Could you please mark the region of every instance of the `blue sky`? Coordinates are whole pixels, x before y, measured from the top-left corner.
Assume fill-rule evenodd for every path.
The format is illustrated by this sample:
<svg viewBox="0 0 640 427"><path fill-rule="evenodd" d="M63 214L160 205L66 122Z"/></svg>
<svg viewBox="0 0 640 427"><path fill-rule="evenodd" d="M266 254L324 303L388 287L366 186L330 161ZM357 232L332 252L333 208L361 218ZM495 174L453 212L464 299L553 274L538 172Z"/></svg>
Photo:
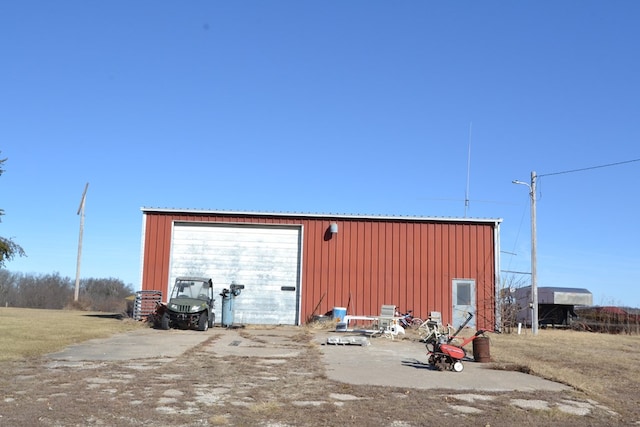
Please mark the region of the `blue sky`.
<svg viewBox="0 0 640 427"><path fill-rule="evenodd" d="M14 238L29 255L6 264L10 271L36 274L57 272L75 279L79 224L77 212L84 184L88 183L81 277L116 277L137 288L140 281L142 207L159 207L257 211L501 218L502 270L530 272L529 190L511 180L529 181L531 170L543 175L538 182L538 273L540 286L585 287L593 293L595 303L640 306L640 233L637 220L640 147L640 58L638 54L640 3L634 1L406 2L370 1L108 1L27 1L0 4L0 148L6 171L0 179L1 236ZM561 172L620 162L624 164L557 175ZM528 276L508 273L506 280L529 281Z"/></svg>

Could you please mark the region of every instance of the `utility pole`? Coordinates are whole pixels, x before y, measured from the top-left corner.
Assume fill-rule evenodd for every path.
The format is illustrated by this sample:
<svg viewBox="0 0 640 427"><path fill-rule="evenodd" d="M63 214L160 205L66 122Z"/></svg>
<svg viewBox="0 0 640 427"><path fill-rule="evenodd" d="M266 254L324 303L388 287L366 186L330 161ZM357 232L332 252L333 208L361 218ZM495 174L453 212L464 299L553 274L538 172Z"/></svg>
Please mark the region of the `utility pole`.
<svg viewBox="0 0 640 427"><path fill-rule="evenodd" d="M530 187L531 193L530 195L531 199L531 275L532 309L532 335L538 335L538 297L537 274L537 231L536 226L537 222L536 217L536 180L537 176L535 171L531 171L531 183Z"/></svg>
<svg viewBox="0 0 640 427"><path fill-rule="evenodd" d="M78 302L79 296L79 291L80 271L81 259L83 236L84 224L85 210L85 206L86 194L88 189L89 183L87 182L84 189L81 200L80 205L77 212L77 215L80 215L80 225L79 238L77 259L77 263L75 285L74 301Z"/></svg>
<svg viewBox="0 0 640 427"><path fill-rule="evenodd" d="M511 181L515 184L520 184L528 186L530 191L531 209L531 298L532 320L532 334L537 336L538 330L539 314L537 276L537 258L536 211L536 181L538 177L535 171L531 171L531 184L517 180ZM547 176L571 173L579 172L601 168L615 166L635 162L640 162L640 158L626 161L606 164L584 168L544 174L539 176Z"/></svg>
<svg viewBox="0 0 640 427"><path fill-rule="evenodd" d="M515 180L511 183L525 185L530 189L531 217L531 301L532 317L531 321L532 335L538 335L538 297L537 274L537 245L536 214L536 182L537 176L535 171L531 171L531 183Z"/></svg>

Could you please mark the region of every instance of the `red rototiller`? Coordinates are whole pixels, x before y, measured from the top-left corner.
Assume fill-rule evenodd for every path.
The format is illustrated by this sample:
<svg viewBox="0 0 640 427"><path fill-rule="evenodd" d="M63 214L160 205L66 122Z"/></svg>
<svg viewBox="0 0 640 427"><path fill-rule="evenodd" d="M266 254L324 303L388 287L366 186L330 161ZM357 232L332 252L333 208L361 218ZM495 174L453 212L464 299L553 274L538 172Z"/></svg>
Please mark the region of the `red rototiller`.
<svg viewBox="0 0 640 427"><path fill-rule="evenodd" d="M472 336L466 339L459 345L452 344L452 342L460 332L467 324L473 316L470 312L469 316L453 335L447 336L441 336L435 340L426 343L427 351L428 363L437 370L449 370L457 372L461 372L464 368L462 361L466 356L466 351L463 347L474 340L479 336L484 336L487 330L479 330Z"/></svg>

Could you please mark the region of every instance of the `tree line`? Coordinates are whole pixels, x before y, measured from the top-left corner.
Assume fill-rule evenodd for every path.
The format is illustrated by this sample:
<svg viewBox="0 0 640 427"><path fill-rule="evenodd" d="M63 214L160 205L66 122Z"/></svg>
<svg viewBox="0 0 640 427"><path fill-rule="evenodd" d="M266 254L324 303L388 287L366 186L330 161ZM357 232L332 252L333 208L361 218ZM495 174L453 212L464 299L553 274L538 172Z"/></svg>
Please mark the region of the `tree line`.
<svg viewBox="0 0 640 427"><path fill-rule="evenodd" d="M115 313L124 313L129 311L126 298L135 293L130 285L126 285L122 280L113 278L95 278L81 279L79 283L79 294L78 301L74 301L75 287L75 281L68 277L63 277L57 273L36 275L32 274L14 273L4 269L0 269L0 307L14 307L48 309L74 309Z"/></svg>

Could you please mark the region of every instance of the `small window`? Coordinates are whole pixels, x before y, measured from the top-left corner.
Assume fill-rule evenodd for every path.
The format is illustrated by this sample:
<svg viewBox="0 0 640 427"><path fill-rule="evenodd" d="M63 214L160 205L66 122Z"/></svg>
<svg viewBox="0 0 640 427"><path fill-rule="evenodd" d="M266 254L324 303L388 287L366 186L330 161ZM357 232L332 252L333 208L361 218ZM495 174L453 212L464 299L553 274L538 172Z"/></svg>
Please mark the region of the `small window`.
<svg viewBox="0 0 640 427"><path fill-rule="evenodd" d="M457 298L456 305L472 305L471 298L471 283L467 282L457 283Z"/></svg>

